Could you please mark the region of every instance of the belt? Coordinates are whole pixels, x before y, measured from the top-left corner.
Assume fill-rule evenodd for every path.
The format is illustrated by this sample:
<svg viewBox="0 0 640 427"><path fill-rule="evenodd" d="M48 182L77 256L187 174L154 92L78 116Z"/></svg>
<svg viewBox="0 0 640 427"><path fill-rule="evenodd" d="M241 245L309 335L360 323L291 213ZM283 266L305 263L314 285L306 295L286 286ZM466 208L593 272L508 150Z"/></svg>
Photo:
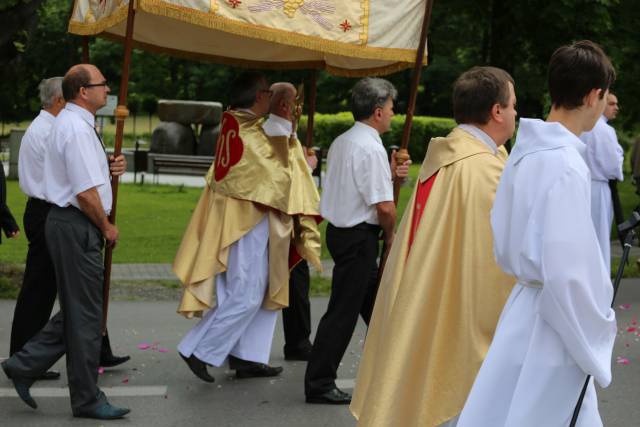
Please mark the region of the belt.
<svg viewBox="0 0 640 427"><path fill-rule="evenodd" d="M48 206L50 206L53 205L45 200L39 199L40 198L29 197L28 201L31 203L39 205Z"/></svg>
<svg viewBox="0 0 640 427"><path fill-rule="evenodd" d="M327 225L329 226L336 229L341 230L355 230L370 231L377 232L381 230L381 227L378 225L371 224L364 222L363 222L350 227L338 227L330 223Z"/></svg>

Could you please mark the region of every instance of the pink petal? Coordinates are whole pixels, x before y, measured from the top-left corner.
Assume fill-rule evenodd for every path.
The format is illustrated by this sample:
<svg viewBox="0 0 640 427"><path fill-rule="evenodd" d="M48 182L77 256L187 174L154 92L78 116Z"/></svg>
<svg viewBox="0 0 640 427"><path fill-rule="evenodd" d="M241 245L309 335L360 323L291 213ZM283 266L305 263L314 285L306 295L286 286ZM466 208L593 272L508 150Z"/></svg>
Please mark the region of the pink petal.
<svg viewBox="0 0 640 427"><path fill-rule="evenodd" d="M168 349L163 347L159 347L157 351L163 353L167 353L169 350Z"/></svg>
<svg viewBox="0 0 640 427"><path fill-rule="evenodd" d="M137 345L138 349L143 350L149 349L151 346L150 344L146 343L141 343Z"/></svg>
<svg viewBox="0 0 640 427"><path fill-rule="evenodd" d="M122 381L122 383L128 383L129 381L128 377L125 377Z"/></svg>
<svg viewBox="0 0 640 427"><path fill-rule="evenodd" d="M634 332L638 329L635 327L628 327L627 330L627 332Z"/></svg>
<svg viewBox="0 0 640 427"><path fill-rule="evenodd" d="M99 367L98 371L99 375L102 375L104 372L104 367Z"/></svg>
<svg viewBox="0 0 640 427"><path fill-rule="evenodd" d="M618 356L616 360L616 363L623 365L629 365L630 363L629 359Z"/></svg>
<svg viewBox="0 0 640 427"><path fill-rule="evenodd" d="M623 304L618 306L622 310L627 310L631 309L631 304Z"/></svg>

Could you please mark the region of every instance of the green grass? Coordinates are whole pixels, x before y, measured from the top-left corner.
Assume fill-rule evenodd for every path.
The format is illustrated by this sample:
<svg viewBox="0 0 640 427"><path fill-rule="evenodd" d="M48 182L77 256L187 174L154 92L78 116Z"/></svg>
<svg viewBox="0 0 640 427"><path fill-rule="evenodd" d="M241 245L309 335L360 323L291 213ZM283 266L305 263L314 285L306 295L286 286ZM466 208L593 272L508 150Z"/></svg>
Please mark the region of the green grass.
<svg viewBox="0 0 640 427"><path fill-rule="evenodd" d="M317 275L315 276L311 276L310 283L310 296L329 296L331 289L331 279L322 277Z"/></svg>
<svg viewBox="0 0 640 427"><path fill-rule="evenodd" d="M114 252L114 263L171 263L174 257L184 231L199 198L202 189L179 186L121 184L118 199L117 222L121 235L119 243ZM4 239L0 249L0 260L4 262L23 263L26 257L27 245L26 238L23 233L15 240ZM21 192L16 181L8 181L8 203L19 224L22 225L22 219L26 198Z"/></svg>
<svg viewBox="0 0 640 427"><path fill-rule="evenodd" d="M118 224L121 234L121 239L114 253L114 263L171 263L174 257L184 231L199 197L201 189L178 186L121 184L118 202ZM24 264L27 247L26 237L23 232L17 240L5 239L0 247L0 262ZM17 220L21 225L26 199L21 192L16 181L7 181L8 203ZM629 177L618 185L624 212L626 217L638 205L639 199ZM419 171L419 165L411 165L409 181L401 190L398 208L398 220L399 222L405 209ZM640 277L637 264L631 263L625 270L625 277ZM326 221L319 226L323 237L322 259L330 259L324 240ZM322 279L316 280L320 289L329 284L322 284ZM613 273L617 267L615 259L612 266Z"/></svg>

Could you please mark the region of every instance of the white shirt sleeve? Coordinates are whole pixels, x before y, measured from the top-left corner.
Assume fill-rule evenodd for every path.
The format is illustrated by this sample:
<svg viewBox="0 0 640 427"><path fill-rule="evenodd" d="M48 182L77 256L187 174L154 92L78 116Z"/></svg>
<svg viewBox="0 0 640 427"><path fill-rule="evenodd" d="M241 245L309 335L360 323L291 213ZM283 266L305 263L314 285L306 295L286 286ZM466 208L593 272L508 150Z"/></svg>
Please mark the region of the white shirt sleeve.
<svg viewBox="0 0 640 427"><path fill-rule="evenodd" d="M624 156L623 148L619 144L614 129L606 124L594 137L592 142L586 147L590 152L590 160L595 170L594 175L607 179L612 179L623 180L623 171L622 171Z"/></svg>
<svg viewBox="0 0 640 427"><path fill-rule="evenodd" d="M360 155L356 153L354 161L354 177L358 191L369 206L378 203L388 201L393 201L393 188L389 163L386 154L381 150L373 150Z"/></svg>
<svg viewBox="0 0 640 427"><path fill-rule="evenodd" d="M589 188L575 171L569 170L553 186L548 194L543 218L542 245L542 266L543 286L537 312L556 332L576 364L587 374L591 374L601 386L605 387L611 382L611 358L616 332L615 312L610 307L613 293L609 274L606 270L591 218L587 213L590 209L590 195Z"/></svg>
<svg viewBox="0 0 640 427"><path fill-rule="evenodd" d="M65 166L72 189L73 195L76 196L80 193L94 187L97 187L105 184L105 180L101 171L101 164L97 156L107 154L101 153L97 153L94 141L95 136L88 132L84 132L76 131L71 136L71 140L65 145L64 152Z"/></svg>

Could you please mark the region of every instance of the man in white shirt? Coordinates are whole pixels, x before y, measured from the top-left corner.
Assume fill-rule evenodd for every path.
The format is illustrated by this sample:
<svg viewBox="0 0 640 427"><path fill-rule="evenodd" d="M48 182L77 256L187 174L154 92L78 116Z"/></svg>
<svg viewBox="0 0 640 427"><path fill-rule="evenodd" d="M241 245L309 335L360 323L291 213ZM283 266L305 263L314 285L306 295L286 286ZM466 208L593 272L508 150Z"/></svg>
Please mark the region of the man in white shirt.
<svg viewBox="0 0 640 427"><path fill-rule="evenodd" d="M387 251L393 242L396 213L393 194L392 169L398 176L407 177L410 160L396 170L394 156L390 167L386 151L379 134L389 131L394 113L393 104L397 91L390 82L379 78L363 78L352 89L351 104L352 112L356 122L351 129L336 138L330 147L327 158L327 170L320 205L321 216L328 221L326 239L328 248L335 263L332 280L332 290L327 311L320 321L305 375L305 391L307 403L347 404L352 400L350 395L338 389L335 383L338 366L351 339L359 314L368 325L376 296L378 280L378 235L383 231Z"/></svg>
<svg viewBox="0 0 640 427"><path fill-rule="evenodd" d="M62 77L53 77L42 81L39 87L39 92L42 109L27 129L20 145L19 166L19 183L22 190L28 197L23 219L26 234L29 244L23 281L16 303L12 325L10 355L21 349L23 345L45 326L50 317L57 293L54 268L47 248L45 234L45 221L51 205L44 200L44 160L49 135L56 117L64 107L66 103L62 94ZM113 355L107 334L102 341L100 366L111 367L126 362L130 356L118 357ZM125 172L126 164L122 155L116 160L111 155L110 162L111 175L120 175ZM59 372L49 370L39 379L56 379L60 376Z"/></svg>
<svg viewBox="0 0 640 427"><path fill-rule="evenodd" d="M282 310L283 327L285 340L284 351L285 360L293 360L304 361L308 360L312 346L309 339L311 330L310 303L309 299L310 277L308 262L302 258L290 272L289 289L289 306ZM296 89L291 83L279 82L271 85L272 96L270 106L270 114L262 125L265 132L268 136L291 136L295 134L292 123L294 113L296 106L295 102L297 93ZM315 154L309 154L294 135L295 142L304 153L311 172L317 166L317 160Z"/></svg>
<svg viewBox="0 0 640 427"><path fill-rule="evenodd" d="M44 159L44 199L53 205L47 216L45 227L45 238L54 267L61 310L45 325L43 329L7 360L2 363L2 368L11 379L20 398L32 408L38 407L28 391L33 382L47 371L62 355L66 354L69 387L73 416L100 419L122 418L130 410L111 406L97 385L101 340L103 270L102 249L105 243L115 245L119 235L118 228L107 220L112 206L112 193L107 155L94 127L96 111L105 104L109 88L103 74L93 65L81 64L72 67L65 76L62 83L63 96L68 102L53 124Z"/></svg>
<svg viewBox="0 0 640 427"><path fill-rule="evenodd" d="M516 143L507 162L498 187L491 215L495 254L498 266L518 280L502 312L493 340L458 421L457 427L513 427L568 426L587 376L591 375L603 388L611 382L611 358L617 327L611 304L613 291L608 271L603 261L593 224L588 214L591 202L589 170L583 159L584 144L577 136L592 129L605 107L608 89L615 78L613 66L601 48L590 41L582 41L556 49L550 60L548 78L552 106L546 121L521 118ZM602 427L594 384L591 380L575 426Z"/></svg>
<svg viewBox="0 0 640 427"><path fill-rule="evenodd" d="M623 170L624 152L618 141L615 129L607 122L616 118L618 111L618 100L614 94L609 93L606 106L602 116L598 120L592 130L582 134L580 138L586 145L586 161L591 173L591 214L598 238L603 256L608 269L610 269L610 238L613 213L612 195L609 185L610 180L623 181Z"/></svg>

